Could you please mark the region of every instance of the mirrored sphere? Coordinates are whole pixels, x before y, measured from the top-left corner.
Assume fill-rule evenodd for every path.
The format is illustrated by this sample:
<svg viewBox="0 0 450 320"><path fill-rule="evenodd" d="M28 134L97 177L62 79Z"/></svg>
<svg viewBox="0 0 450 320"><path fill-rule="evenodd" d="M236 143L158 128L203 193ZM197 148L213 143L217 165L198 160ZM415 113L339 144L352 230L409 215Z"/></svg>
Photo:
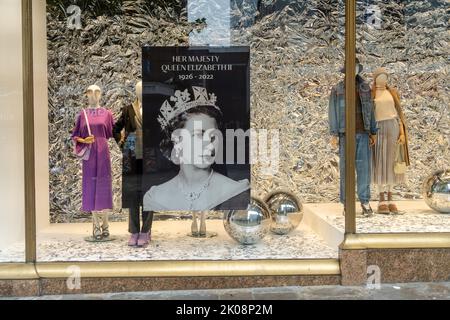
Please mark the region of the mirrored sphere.
<svg viewBox="0 0 450 320"><path fill-rule="evenodd" d="M242 244L254 244L260 241L265 236L268 234L270 227L271 220L269 210L263 201L252 197L247 210L232 210L225 212L224 219L224 228L229 235L238 242Z"/></svg>
<svg viewBox="0 0 450 320"><path fill-rule="evenodd" d="M424 199L428 206L437 211L441 213L450 213L450 169L437 171L425 179L422 188L422 194Z"/></svg>
<svg viewBox="0 0 450 320"><path fill-rule="evenodd" d="M271 194L266 198L266 203L271 213L271 225L270 230L274 233L279 235L283 235L287 234L297 228L302 220L303 216L303 207L296 196L287 192L282 191L278 191Z"/></svg>

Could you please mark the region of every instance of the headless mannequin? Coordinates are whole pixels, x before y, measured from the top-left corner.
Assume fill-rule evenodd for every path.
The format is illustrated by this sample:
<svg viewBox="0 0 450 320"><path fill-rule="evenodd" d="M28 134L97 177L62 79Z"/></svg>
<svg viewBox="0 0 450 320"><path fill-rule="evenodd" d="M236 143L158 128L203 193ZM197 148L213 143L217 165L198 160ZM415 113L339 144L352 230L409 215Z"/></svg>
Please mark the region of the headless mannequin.
<svg viewBox="0 0 450 320"><path fill-rule="evenodd" d="M377 121L380 121L397 118L398 116L393 98L387 86L388 78L387 74L382 73L376 77L375 81L376 91L375 97ZM388 196L388 201L390 205L394 205L392 203L392 185L378 185L378 187L380 198L380 202L378 211L385 211L389 214L389 209L383 208L380 206L387 206L384 201L385 201L384 196L386 192ZM405 134L404 129L402 125L399 126L400 130L399 135L397 143L401 144L405 144ZM395 208L395 211L398 212L398 209Z"/></svg>
<svg viewBox="0 0 450 320"><path fill-rule="evenodd" d="M108 238L110 234L109 231L109 224L108 220L109 216L109 212L105 211L92 211L93 223L93 236L95 240L100 240L103 238ZM100 101L102 93L101 89L96 85L92 85L87 88L86 94L88 101L88 105L90 109L95 109L100 107ZM84 139L79 137L77 140L78 142L87 144L91 144L95 142L95 136L90 136Z"/></svg>
<svg viewBox="0 0 450 320"><path fill-rule="evenodd" d="M354 80L356 85L355 100L355 107L353 123L355 123L355 134L356 150L354 158L355 164L357 193L360 202L363 215L367 217L373 216L373 211L370 205L370 192L371 174L370 147L374 146L376 142L376 133L375 118L372 110L368 110L371 105L371 100L368 83L359 75L364 68L357 58L356 60L356 67ZM331 90L329 109L330 130L332 134L330 141L331 147L339 149L340 191L340 201L344 206L343 216L345 214L345 203L346 199L345 194L345 163L346 129L341 122L342 117L346 117L346 100L342 92L346 90L345 81L341 81ZM345 67L340 71L345 73Z"/></svg>

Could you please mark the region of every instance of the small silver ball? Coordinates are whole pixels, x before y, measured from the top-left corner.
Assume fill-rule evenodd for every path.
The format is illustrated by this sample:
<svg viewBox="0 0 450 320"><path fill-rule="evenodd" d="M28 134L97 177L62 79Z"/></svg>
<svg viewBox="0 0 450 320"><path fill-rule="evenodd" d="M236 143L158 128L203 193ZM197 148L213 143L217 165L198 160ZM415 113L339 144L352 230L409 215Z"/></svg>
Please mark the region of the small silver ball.
<svg viewBox="0 0 450 320"><path fill-rule="evenodd" d="M274 233L279 235L283 235L287 234L297 228L301 222L303 217L303 206L295 195L285 191L277 191L270 194L266 197L266 203L271 213L272 219L270 230Z"/></svg>
<svg viewBox="0 0 450 320"><path fill-rule="evenodd" d="M232 210L225 212L224 219L224 228L229 235L238 242L245 245L257 243L269 233L271 219L269 210L263 201L252 197L249 205L246 210Z"/></svg>
<svg viewBox="0 0 450 320"><path fill-rule="evenodd" d="M422 188L422 194L425 201L429 207L441 213L450 213L450 169L436 171L425 179Z"/></svg>

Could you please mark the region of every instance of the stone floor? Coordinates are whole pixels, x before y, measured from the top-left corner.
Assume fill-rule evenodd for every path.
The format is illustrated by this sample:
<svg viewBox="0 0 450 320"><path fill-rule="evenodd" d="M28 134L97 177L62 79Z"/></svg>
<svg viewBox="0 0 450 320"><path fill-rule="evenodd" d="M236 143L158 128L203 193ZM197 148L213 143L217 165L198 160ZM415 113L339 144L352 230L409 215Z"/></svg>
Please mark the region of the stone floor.
<svg viewBox="0 0 450 320"><path fill-rule="evenodd" d="M24 300L28 299L39 300L355 300L428 300L450 300L450 282L434 283L383 284L379 288L331 286L299 287L254 288L244 289L212 290L176 291L139 292L129 293L94 294L82 295L47 296L26 298L8 298L5 300Z"/></svg>

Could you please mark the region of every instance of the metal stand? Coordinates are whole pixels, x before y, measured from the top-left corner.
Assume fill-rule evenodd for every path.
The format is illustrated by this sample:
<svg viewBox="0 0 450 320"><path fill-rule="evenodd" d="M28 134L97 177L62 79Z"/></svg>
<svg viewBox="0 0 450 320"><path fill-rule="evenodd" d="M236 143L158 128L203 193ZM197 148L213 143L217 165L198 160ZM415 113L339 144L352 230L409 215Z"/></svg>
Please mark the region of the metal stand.
<svg viewBox="0 0 450 320"><path fill-rule="evenodd" d="M197 238L212 238L217 236L218 234L215 232L205 232L207 233L203 235L190 233L186 234L190 237Z"/></svg>
<svg viewBox="0 0 450 320"><path fill-rule="evenodd" d="M106 238L103 238L99 240L96 239L92 236L88 236L90 237L86 237L83 239L87 242L96 243L111 242L117 240L118 238L114 236L110 236Z"/></svg>

